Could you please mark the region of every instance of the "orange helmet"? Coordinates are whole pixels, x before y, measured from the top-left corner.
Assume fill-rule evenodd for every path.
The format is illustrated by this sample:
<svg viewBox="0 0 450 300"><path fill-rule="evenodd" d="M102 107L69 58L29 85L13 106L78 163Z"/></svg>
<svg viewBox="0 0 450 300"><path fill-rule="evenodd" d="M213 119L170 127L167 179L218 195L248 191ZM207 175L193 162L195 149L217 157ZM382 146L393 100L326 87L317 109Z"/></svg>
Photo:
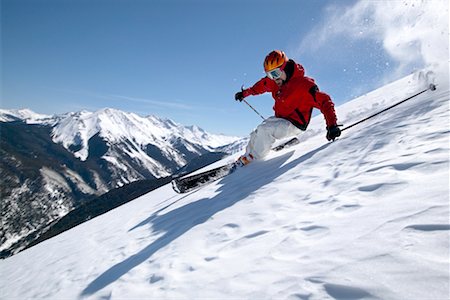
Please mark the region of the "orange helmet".
<svg viewBox="0 0 450 300"><path fill-rule="evenodd" d="M288 60L287 56L286 55L283 51L277 50L273 51L267 55L264 61L264 68L265 72L267 72L280 67L284 65Z"/></svg>

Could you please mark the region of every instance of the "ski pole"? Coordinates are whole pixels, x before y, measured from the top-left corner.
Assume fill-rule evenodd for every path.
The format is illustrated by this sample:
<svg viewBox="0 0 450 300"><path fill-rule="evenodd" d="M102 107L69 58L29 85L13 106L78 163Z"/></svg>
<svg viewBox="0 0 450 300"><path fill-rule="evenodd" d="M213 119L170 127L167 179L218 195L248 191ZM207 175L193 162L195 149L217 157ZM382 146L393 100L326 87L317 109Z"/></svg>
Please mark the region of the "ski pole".
<svg viewBox="0 0 450 300"><path fill-rule="evenodd" d="M264 120L267 120L253 107L244 99L242 101L244 102L257 114Z"/></svg>
<svg viewBox="0 0 450 300"><path fill-rule="evenodd" d="M252 106L244 99L241 100L246 103L252 110L264 120L266 120L266 118L265 118ZM241 86L241 91L244 91L244 85Z"/></svg>
<svg viewBox="0 0 450 300"><path fill-rule="evenodd" d="M401 101L382 110L372 115L350 125L342 129L341 128L341 132L348 129L353 127L374 117L403 103L425 92L429 90L433 90L432 91L436 90L436 85L432 84L430 84L429 87Z"/></svg>

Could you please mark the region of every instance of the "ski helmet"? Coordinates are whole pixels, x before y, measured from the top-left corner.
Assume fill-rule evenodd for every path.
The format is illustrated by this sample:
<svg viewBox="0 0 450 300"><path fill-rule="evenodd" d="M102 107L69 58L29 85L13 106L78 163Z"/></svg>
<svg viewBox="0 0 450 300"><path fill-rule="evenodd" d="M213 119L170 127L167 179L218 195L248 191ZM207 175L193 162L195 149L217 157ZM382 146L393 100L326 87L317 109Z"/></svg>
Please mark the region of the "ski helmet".
<svg viewBox="0 0 450 300"><path fill-rule="evenodd" d="M267 55L264 61L264 68L265 72L267 72L280 67L284 65L288 60L287 56L286 55L283 51L279 50L275 50L273 51Z"/></svg>

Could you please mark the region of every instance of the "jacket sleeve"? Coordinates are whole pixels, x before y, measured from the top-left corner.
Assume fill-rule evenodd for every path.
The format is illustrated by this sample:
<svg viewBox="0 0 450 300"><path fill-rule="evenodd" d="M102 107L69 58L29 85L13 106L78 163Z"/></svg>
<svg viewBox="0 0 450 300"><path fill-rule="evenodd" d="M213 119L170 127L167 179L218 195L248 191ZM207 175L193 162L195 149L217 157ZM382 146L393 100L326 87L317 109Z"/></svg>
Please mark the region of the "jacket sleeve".
<svg viewBox="0 0 450 300"><path fill-rule="evenodd" d="M264 77L253 85L253 86L243 91L243 97L247 97L251 95L257 95L262 94L268 92L272 92L274 87L273 85L274 83L272 80L267 77Z"/></svg>
<svg viewBox="0 0 450 300"><path fill-rule="evenodd" d="M316 102L318 106L318 107L324 116L325 118L327 127L329 127L337 125L337 118L334 107L334 104L328 94L321 92L317 89L314 96Z"/></svg>

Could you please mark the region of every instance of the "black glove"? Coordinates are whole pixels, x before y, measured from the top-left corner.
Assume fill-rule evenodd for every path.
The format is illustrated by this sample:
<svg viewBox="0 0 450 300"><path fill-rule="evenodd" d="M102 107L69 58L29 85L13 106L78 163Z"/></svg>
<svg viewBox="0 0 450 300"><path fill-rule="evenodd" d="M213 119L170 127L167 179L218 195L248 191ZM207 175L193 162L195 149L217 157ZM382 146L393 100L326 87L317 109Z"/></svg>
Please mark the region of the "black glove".
<svg viewBox="0 0 450 300"><path fill-rule="evenodd" d="M341 135L341 131L339 127L336 125L334 125L327 128L327 133L326 137L328 141L335 140L335 138L340 136Z"/></svg>
<svg viewBox="0 0 450 300"><path fill-rule="evenodd" d="M241 92L237 92L235 95L235 100L238 101L242 101L244 98L243 91L239 91Z"/></svg>

